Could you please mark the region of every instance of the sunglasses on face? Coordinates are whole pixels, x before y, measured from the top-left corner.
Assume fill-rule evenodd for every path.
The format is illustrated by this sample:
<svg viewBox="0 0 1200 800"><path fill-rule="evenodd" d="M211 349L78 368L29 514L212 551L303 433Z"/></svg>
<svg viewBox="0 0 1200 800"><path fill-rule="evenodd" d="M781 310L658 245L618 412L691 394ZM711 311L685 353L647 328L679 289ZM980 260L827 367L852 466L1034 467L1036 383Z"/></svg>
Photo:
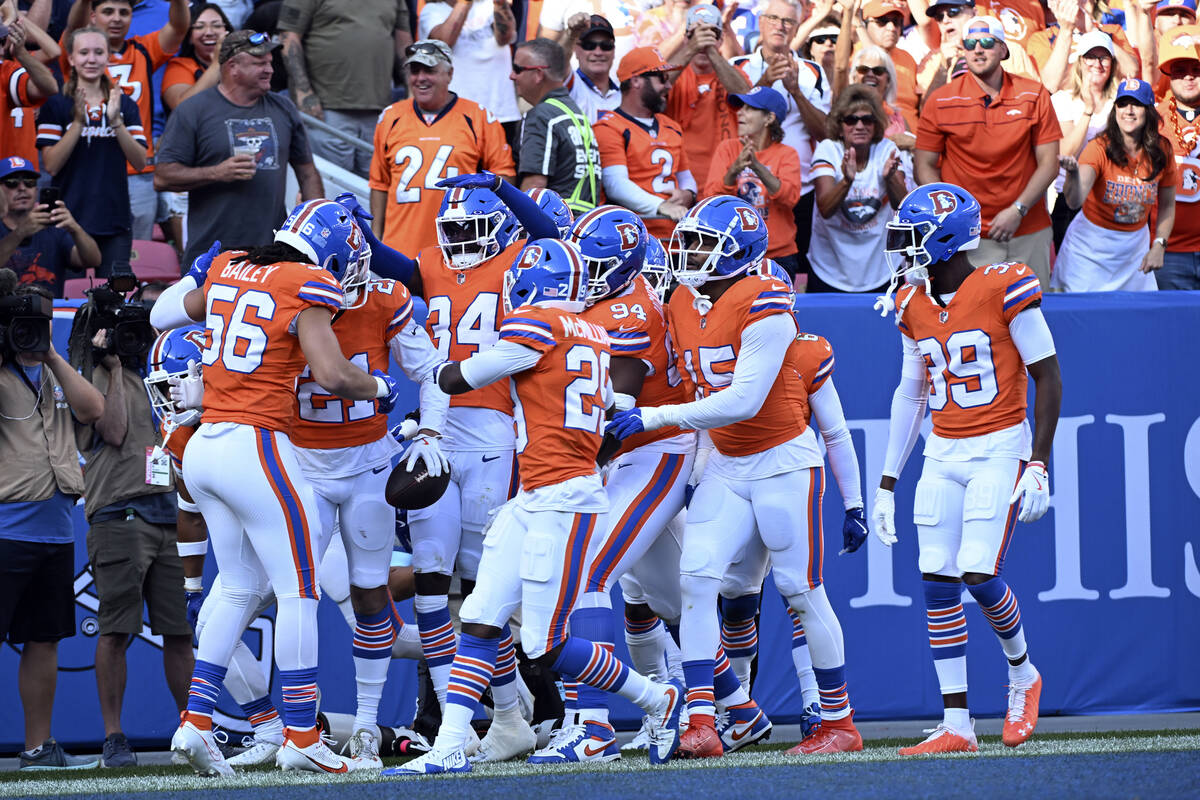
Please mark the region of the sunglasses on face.
<svg viewBox="0 0 1200 800"><path fill-rule="evenodd" d="M1103 53L1087 53L1082 56L1084 61L1093 62L1093 63L1097 62L1112 61L1113 56L1105 52Z"/></svg>
<svg viewBox="0 0 1200 800"><path fill-rule="evenodd" d="M579 42L577 46L586 51L592 51L598 48L603 51L607 52L615 50L615 41L607 39L599 40L587 40Z"/></svg>
<svg viewBox="0 0 1200 800"><path fill-rule="evenodd" d="M874 74L875 76L882 77L887 74L887 69L883 66L874 66L860 65L856 67L857 74L864 76L868 74Z"/></svg>
<svg viewBox="0 0 1200 800"><path fill-rule="evenodd" d="M1179 63L1173 64L1170 70L1170 74L1172 78L1183 78L1200 76L1200 62L1190 62L1188 63Z"/></svg>
<svg viewBox="0 0 1200 800"><path fill-rule="evenodd" d="M637 76L646 80L655 79L661 82L666 82L667 78L666 74L662 72L647 72Z"/></svg>
<svg viewBox="0 0 1200 800"><path fill-rule="evenodd" d="M6 188L15 189L22 185L27 188L35 188L38 183L38 178L34 177L7 177L2 182Z"/></svg>
<svg viewBox="0 0 1200 800"><path fill-rule="evenodd" d="M836 44L838 38L838 34L822 34L820 35L812 36L809 41L814 44L822 45L831 44Z"/></svg>
<svg viewBox="0 0 1200 800"><path fill-rule="evenodd" d="M977 45L981 47L985 50L991 50L996 46L998 39L991 37L979 37L977 38L964 38L962 41L963 46L966 51L973 51Z"/></svg>
<svg viewBox="0 0 1200 800"><path fill-rule="evenodd" d="M876 123L874 116L870 114L861 114L859 115L847 115L842 118L843 125L850 127L856 127L859 123L872 126Z"/></svg>
<svg viewBox="0 0 1200 800"><path fill-rule="evenodd" d="M903 28L903 17L897 13L893 13L881 17L873 18L869 21L881 27L885 27L890 25L899 28Z"/></svg>
<svg viewBox="0 0 1200 800"><path fill-rule="evenodd" d="M512 65L512 70L514 74L519 75L526 71L531 70L545 69L549 65L531 65L523 66L514 62Z"/></svg>
<svg viewBox="0 0 1200 800"><path fill-rule="evenodd" d="M956 6L945 9L939 9L928 14L937 22L940 23L949 18L956 18L963 13L964 7L960 6Z"/></svg>

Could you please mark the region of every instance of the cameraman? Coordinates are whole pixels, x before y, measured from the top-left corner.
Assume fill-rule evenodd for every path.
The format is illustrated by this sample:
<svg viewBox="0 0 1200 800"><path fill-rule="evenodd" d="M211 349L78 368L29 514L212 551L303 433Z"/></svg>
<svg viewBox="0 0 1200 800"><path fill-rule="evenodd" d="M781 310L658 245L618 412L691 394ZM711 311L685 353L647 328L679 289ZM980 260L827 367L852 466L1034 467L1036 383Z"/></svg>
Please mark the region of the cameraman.
<svg viewBox="0 0 1200 800"><path fill-rule="evenodd" d="M57 673L58 641L75 634L73 505L84 489L71 421L87 424L100 418L104 410L104 397L75 371L51 346L41 352L14 352L8 346L0 350L0 499L0 641L22 646L18 682L25 723L25 749L20 755L21 769L96 766L99 761L67 755L50 734ZM0 299L28 296L50 299L46 290L36 286L19 286L12 270L0 269ZM47 343L50 322L46 321Z"/></svg>
<svg viewBox="0 0 1200 800"><path fill-rule="evenodd" d="M0 193L3 197L5 211L0 220L0 263L14 270L21 285L33 283L47 287L55 297L62 297L64 271L98 267L101 260L100 250L94 239L82 229L61 200L57 200L53 206L35 203L39 175L35 164L17 156L10 156L0 160Z"/></svg>
<svg viewBox="0 0 1200 800"><path fill-rule="evenodd" d="M143 382L149 346L155 335L138 300L151 304L156 297L149 290L118 306L114 316L108 303L123 299L124 286L116 285L120 266L115 264L113 278L103 290L93 290L90 300L77 315L71 342L71 361L105 397L104 413L91 424L77 426L77 442L84 459L85 513L90 526L86 542L99 602L99 634L95 657L98 694L105 731L103 758L105 767L133 766L137 763L121 727L121 713L126 685L126 651L133 636L142 631L144 600L152 633L162 635L164 674L178 711L184 710L193 666L192 633L186 615L183 568L176 546L176 502L168 455L163 449Z"/></svg>

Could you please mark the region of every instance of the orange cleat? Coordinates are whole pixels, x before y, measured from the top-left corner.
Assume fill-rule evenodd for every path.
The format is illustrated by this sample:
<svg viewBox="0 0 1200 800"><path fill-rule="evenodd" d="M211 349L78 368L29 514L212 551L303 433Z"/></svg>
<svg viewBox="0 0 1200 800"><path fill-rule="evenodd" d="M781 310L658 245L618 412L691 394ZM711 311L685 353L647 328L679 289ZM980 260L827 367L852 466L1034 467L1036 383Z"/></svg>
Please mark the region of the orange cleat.
<svg viewBox="0 0 1200 800"><path fill-rule="evenodd" d="M687 727L680 735L680 741L675 757L686 759L712 758L724 756L724 747L717 731L712 717L702 718L692 717Z"/></svg>
<svg viewBox="0 0 1200 800"><path fill-rule="evenodd" d="M853 723L853 711L849 716L836 720L823 720L821 726L795 746L787 751L786 755L815 755L859 751L863 749L862 738Z"/></svg>
<svg viewBox="0 0 1200 800"><path fill-rule="evenodd" d="M916 745L899 749L899 754L904 756L919 755L928 755L958 752L978 752L977 740L973 730L965 735L943 724L939 724L924 741Z"/></svg>
<svg viewBox="0 0 1200 800"><path fill-rule="evenodd" d="M1042 685L1042 679L1040 675L1030 687L1009 686L1008 709L1003 726L1002 739L1006 746L1015 747L1026 741L1032 734L1036 728L1039 716L1039 704Z"/></svg>

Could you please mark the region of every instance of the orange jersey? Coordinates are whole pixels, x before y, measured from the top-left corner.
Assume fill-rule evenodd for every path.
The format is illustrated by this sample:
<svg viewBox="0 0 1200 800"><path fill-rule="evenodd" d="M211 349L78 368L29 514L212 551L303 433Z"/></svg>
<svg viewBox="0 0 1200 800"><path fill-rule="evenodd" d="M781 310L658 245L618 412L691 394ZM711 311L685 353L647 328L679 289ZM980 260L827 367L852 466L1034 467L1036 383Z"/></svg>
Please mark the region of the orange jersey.
<svg viewBox="0 0 1200 800"><path fill-rule="evenodd" d="M502 301L505 273L525 246L525 240L520 238L496 256L471 269L459 271L447 265L440 248L432 247L420 252L416 258L428 311L425 327L435 347L443 358L454 361L462 361L479 351L491 348L498 341L499 323L504 317ZM450 406L487 408L511 415L513 408L508 381L501 380L484 387L450 397Z"/></svg>
<svg viewBox="0 0 1200 800"><path fill-rule="evenodd" d="M214 259L204 286L208 346L203 353L204 407L202 422L233 422L290 433L296 418L296 380L307 364L293 327L298 313L310 307L324 308L335 314L341 307L344 292L328 271L310 264L283 262L264 266L246 262L242 251L227 251Z"/></svg>
<svg viewBox="0 0 1200 800"><path fill-rule="evenodd" d="M170 87L181 84L190 87L195 85L206 70L194 58L180 57L171 58L164 71L162 82L162 89L164 93Z"/></svg>
<svg viewBox="0 0 1200 800"><path fill-rule="evenodd" d="M445 191L435 185L444 178L486 170L503 175L515 175L513 156L501 125L491 114L472 101L458 97L431 122L426 122L412 100L395 103L384 109L376 126L369 184L371 189L387 193L388 197L383 242L396 249L412 254L437 244L435 221Z"/></svg>
<svg viewBox="0 0 1200 800"><path fill-rule="evenodd" d="M0 66L0 79L4 91L0 99L0 118L5 121L0 127L0 158L18 156L27 160L34 165L38 164L36 110L45 100L33 101L28 94L29 77L26 70L17 60L5 60Z"/></svg>
<svg viewBox="0 0 1200 800"><path fill-rule="evenodd" d="M640 359L648 368L638 399L638 405L654 406L684 402L688 399L672 358L664 310L658 297L650 288L644 277L639 276L624 293L598 302L583 312L583 318L605 328L611 341L610 348L613 357ZM622 442L621 452L627 452L646 444L679 435L685 431L674 425L634 435Z"/></svg>
<svg viewBox="0 0 1200 800"><path fill-rule="evenodd" d="M726 173L743 149L742 141L732 137L717 145L701 196L724 194L738 196L756 208L768 225L768 258L778 258L797 254L795 219L793 209L801 195L801 168L798 154L794 148L781 142L773 142L755 155L780 183L780 189L773 195L769 194L763 182L753 170L747 167L736 176L734 185L725 184Z"/></svg>
<svg viewBox="0 0 1200 800"><path fill-rule="evenodd" d="M1021 423L1026 417L1027 372L1010 334L1009 324L1019 312L1042 300L1039 280L1025 264L1004 263L976 269L966 278L945 308L925 295L924 286L907 286L898 293L897 306L903 308L898 324L902 333L916 342L926 362L930 385L929 404L935 434L945 438L960 439L993 433Z"/></svg>
<svg viewBox="0 0 1200 800"><path fill-rule="evenodd" d="M822 335L800 332L795 338L797 353L798 371L805 380L806 395L811 396L832 376L835 364L834 352L830 343ZM806 396L804 403L806 420L811 418L811 412Z"/></svg>
<svg viewBox="0 0 1200 800"><path fill-rule="evenodd" d="M683 131L683 140L688 162L699 184L708 175L715 142L737 138L737 113L729 104L729 95L715 73L699 74L689 65L680 72L669 93L666 115L680 125Z"/></svg>
<svg viewBox="0 0 1200 800"><path fill-rule="evenodd" d="M290 433L291 441L299 447L327 449L364 445L377 441L387 434L388 416L378 412L375 400L353 401L329 394L311 376L309 367L305 366L297 381L298 417ZM408 290L399 282L392 280L374 280L367 285L367 301L360 307L343 312L334 319L332 327L339 340L344 357L368 373L374 370L388 371L390 341L408 325L412 318L413 304Z"/></svg>
<svg viewBox="0 0 1200 800"><path fill-rule="evenodd" d="M634 118L617 109L603 114L593 127L603 167L626 166L630 180L640 188L666 201L677 187L676 174L690 169L681 128L677 122L662 114L656 114L653 128L648 128ZM668 219L646 219L645 223L650 234L660 239L669 239L675 223Z"/></svg>
<svg viewBox="0 0 1200 800"><path fill-rule="evenodd" d="M765 276L749 275L740 279L718 299L707 315L702 315L693 307L693 294L684 287L673 292L668 308L669 328L677 360L688 394L700 397L722 390L731 383L744 329L752 323L773 315L791 313L788 286ZM816 377L805 377L802 370L808 366L798 341L793 341L786 352L782 366L762 406L754 417L709 431L716 449L725 456L745 456L759 453L791 440L806 431L808 415L808 389Z"/></svg>
<svg viewBox="0 0 1200 800"><path fill-rule="evenodd" d="M1174 186L1176 179L1176 167L1173 153L1169 153L1165 168L1152 179L1145 179L1151 172L1150 160L1143 151L1134 163L1123 167L1108 159L1105 147L1108 135L1102 134L1087 144L1078 163L1093 168L1096 174L1091 190L1085 198L1082 210L1087 219L1098 226L1112 230L1132 231L1145 227L1150 213L1156 213L1160 186Z"/></svg>
<svg viewBox="0 0 1200 800"><path fill-rule="evenodd" d="M1174 96L1168 93L1166 98L1157 108L1164 121L1160 133L1171 141L1176 167L1175 224L1168 241L1167 250L1173 252L1200 252L1200 117L1190 122L1180 114Z"/></svg>
<svg viewBox="0 0 1200 800"><path fill-rule="evenodd" d="M500 327L499 338L534 349L543 355L535 366L512 376L517 438L518 467L521 489L528 491L594 473L605 422L605 400L610 355L608 335L602 327L570 312L524 305L505 319Z"/></svg>

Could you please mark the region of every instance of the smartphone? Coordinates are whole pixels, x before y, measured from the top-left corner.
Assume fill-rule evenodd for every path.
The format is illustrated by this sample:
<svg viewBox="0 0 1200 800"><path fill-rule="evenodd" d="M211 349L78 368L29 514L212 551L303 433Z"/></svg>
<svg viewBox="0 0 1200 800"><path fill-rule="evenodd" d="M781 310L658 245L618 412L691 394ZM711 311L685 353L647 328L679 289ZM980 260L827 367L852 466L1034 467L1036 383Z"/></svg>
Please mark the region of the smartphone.
<svg viewBox="0 0 1200 800"><path fill-rule="evenodd" d="M52 209L54 208L56 203L60 200L60 192L59 188L51 186L40 188L38 203L41 205L45 205Z"/></svg>

